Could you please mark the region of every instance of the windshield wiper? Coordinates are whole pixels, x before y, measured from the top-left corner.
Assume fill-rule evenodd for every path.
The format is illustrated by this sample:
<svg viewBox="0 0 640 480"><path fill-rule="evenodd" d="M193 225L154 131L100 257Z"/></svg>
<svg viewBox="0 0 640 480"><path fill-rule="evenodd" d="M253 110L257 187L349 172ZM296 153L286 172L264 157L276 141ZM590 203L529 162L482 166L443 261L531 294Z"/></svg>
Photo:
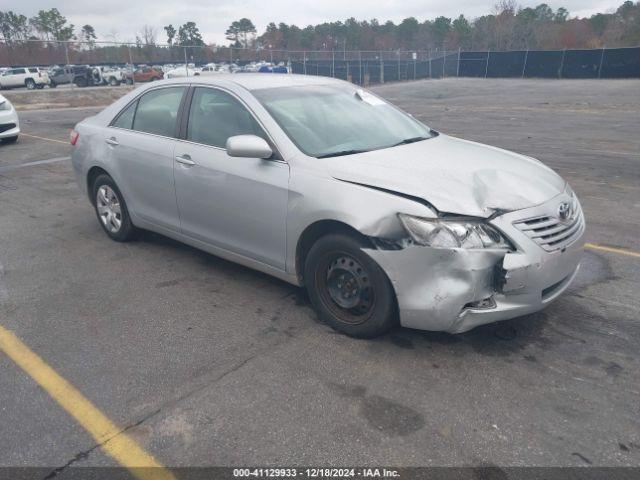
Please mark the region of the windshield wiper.
<svg viewBox="0 0 640 480"><path fill-rule="evenodd" d="M418 142L424 140L431 138L432 137L418 136L417 137L413 137L411 138L405 139L397 143L390 146L391 147Z"/></svg>
<svg viewBox="0 0 640 480"><path fill-rule="evenodd" d="M325 158L341 156L356 154L361 153L367 152L370 150L360 149L353 149L349 150L346 150L328 153L317 156L316 158Z"/></svg>

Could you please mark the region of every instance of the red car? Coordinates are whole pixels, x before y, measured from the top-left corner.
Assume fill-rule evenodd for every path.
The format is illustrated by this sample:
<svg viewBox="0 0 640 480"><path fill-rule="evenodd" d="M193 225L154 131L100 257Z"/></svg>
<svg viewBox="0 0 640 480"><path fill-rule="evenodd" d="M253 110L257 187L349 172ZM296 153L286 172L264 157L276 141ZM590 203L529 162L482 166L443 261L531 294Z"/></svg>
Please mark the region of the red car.
<svg viewBox="0 0 640 480"><path fill-rule="evenodd" d="M134 82L148 82L153 81L160 80L164 78L164 73L160 70L150 67L141 67L134 71L132 75L130 72L127 76L127 83L130 84Z"/></svg>

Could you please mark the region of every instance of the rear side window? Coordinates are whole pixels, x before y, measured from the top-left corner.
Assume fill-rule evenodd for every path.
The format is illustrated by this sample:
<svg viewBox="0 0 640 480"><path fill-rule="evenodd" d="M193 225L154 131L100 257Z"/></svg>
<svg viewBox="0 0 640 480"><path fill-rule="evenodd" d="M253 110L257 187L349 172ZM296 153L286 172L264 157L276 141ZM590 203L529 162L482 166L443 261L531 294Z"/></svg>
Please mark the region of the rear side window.
<svg viewBox="0 0 640 480"><path fill-rule="evenodd" d="M216 89L199 87L195 89L190 110L187 131L187 140L203 144L222 148L226 148L226 142L229 137L237 135L247 134L260 136L266 140L267 138L262 129L252 115L236 98L225 92Z"/></svg>
<svg viewBox="0 0 640 480"><path fill-rule="evenodd" d="M38 69L36 68L29 68L29 72L34 73L38 73Z"/></svg>
<svg viewBox="0 0 640 480"><path fill-rule="evenodd" d="M118 128L131 129L133 124L134 115L136 110L137 102L135 102L130 105L123 111L119 115L113 123L113 126Z"/></svg>
<svg viewBox="0 0 640 480"><path fill-rule="evenodd" d="M178 112L181 101L185 91L185 87L170 87L151 91L143 95L138 102L133 121L133 130L169 137L174 137L176 132Z"/></svg>

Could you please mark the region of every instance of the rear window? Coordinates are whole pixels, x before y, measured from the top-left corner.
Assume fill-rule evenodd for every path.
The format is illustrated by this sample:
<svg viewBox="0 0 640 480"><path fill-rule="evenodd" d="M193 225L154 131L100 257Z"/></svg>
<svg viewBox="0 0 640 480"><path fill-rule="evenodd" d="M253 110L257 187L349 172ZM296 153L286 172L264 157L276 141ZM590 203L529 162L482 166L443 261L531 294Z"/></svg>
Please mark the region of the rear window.
<svg viewBox="0 0 640 480"><path fill-rule="evenodd" d="M133 124L134 115L136 110L136 107L138 102L134 102L134 103L130 105L123 111L119 115L113 123L113 126L118 128L131 129Z"/></svg>
<svg viewBox="0 0 640 480"><path fill-rule="evenodd" d="M176 133L177 120L180 103L186 87L170 87L150 91L142 96L138 103L133 122L133 130L169 137L174 137Z"/></svg>

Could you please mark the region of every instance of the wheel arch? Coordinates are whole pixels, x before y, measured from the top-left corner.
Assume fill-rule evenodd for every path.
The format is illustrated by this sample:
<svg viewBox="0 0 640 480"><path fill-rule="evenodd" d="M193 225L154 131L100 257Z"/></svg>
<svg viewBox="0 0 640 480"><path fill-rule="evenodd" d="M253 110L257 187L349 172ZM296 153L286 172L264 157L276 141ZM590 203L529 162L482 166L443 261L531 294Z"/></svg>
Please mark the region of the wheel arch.
<svg viewBox="0 0 640 480"><path fill-rule="evenodd" d="M316 241L327 234L336 233L345 233L361 239L370 244L371 240L365 235L352 226L341 221L329 219L325 219L316 221L306 227L298 238L295 257L295 273L300 285L304 287L304 267L307 256L311 248Z"/></svg>
<svg viewBox="0 0 640 480"><path fill-rule="evenodd" d="M90 200L93 205L96 201L93 197L93 185L95 181L100 175L105 174L113 178L105 169L99 166L93 166L88 170L86 178L87 184L87 192Z"/></svg>

